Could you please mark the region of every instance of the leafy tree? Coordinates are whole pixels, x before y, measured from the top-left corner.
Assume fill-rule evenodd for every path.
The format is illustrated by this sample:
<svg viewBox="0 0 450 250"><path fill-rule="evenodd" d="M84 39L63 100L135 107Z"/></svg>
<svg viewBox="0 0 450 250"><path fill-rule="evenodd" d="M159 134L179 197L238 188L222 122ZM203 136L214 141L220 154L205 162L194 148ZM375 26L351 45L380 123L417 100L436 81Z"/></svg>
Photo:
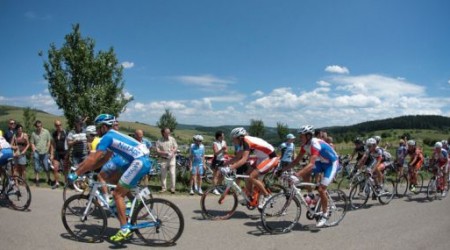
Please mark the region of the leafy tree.
<svg viewBox="0 0 450 250"><path fill-rule="evenodd" d="M49 83L48 87L51 95L60 109L62 109L69 125L72 126L77 116L88 116L93 120L98 114L103 113L113 114L117 116L124 111L125 107L134 98L125 96L123 91L124 83L122 76L123 67L119 63L112 47L106 52L102 51L94 52L95 42L92 38L86 37L82 37L79 24L75 24L71 33L65 35L65 42L61 48L57 48L54 43L50 44L50 48L48 51L48 61L44 61L44 66L45 72L44 77ZM42 51L38 54L43 57Z"/></svg>
<svg viewBox="0 0 450 250"><path fill-rule="evenodd" d="M159 120L155 125L161 129L165 128L169 128L172 132L175 131L176 128L178 124L175 117L169 109L165 109L165 113L161 116Z"/></svg>
<svg viewBox="0 0 450 250"><path fill-rule="evenodd" d="M277 122L277 133L279 137L281 140L285 139L286 135L289 133L289 129L287 124L279 122Z"/></svg>
<svg viewBox="0 0 450 250"><path fill-rule="evenodd" d="M264 124L262 120L257 120L251 119L250 123L249 132L250 135L258 137L263 137L265 133L265 129Z"/></svg>
<svg viewBox="0 0 450 250"><path fill-rule="evenodd" d="M29 107L26 107L23 111L23 120L24 122L23 126L25 132L26 131L31 134L31 133L34 129L34 123L36 119L36 110Z"/></svg>

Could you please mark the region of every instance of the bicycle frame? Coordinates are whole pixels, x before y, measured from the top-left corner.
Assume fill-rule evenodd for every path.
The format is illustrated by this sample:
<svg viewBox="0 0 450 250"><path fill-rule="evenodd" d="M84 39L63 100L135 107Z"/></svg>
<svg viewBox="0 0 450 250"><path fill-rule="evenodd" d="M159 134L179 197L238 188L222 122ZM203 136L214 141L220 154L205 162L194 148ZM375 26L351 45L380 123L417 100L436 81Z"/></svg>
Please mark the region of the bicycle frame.
<svg viewBox="0 0 450 250"><path fill-rule="evenodd" d="M297 197L302 205L307 208L307 215L308 219L312 219L317 218L321 213L322 212L317 210L319 210L319 206L316 204L321 204L321 197L319 196L315 206L311 207L306 201L302 194L302 187L309 187L315 190L319 185L319 184L308 182L301 182L297 184L292 183L292 181L288 181L290 190L288 190L289 197L283 208L284 211L290 204L294 198L295 197ZM328 202L333 202L328 192L329 191L326 191L327 199L328 197ZM328 204L333 206L335 205L333 204Z"/></svg>
<svg viewBox="0 0 450 250"><path fill-rule="evenodd" d="M251 208L252 207L257 207L258 205L259 200L260 192L259 188L256 186L253 187L253 196L249 198L248 194L247 196L248 191L244 186L244 190L236 183L236 179L249 179L250 177L249 175L245 175L235 174L232 176L224 176L224 180L226 185L226 188L221 197L219 201L220 204L229 192L231 188L231 190L232 190L243 197L247 202L247 207Z"/></svg>

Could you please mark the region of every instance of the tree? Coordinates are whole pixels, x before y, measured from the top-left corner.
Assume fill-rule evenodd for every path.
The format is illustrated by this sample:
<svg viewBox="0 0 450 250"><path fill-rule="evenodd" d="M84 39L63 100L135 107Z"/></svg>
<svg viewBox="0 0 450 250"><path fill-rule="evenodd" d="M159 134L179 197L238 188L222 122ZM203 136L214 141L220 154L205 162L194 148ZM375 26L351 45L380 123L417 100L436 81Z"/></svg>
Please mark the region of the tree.
<svg viewBox="0 0 450 250"><path fill-rule="evenodd" d="M258 137L263 137L265 133L265 129L264 124L262 120L257 120L251 119L250 123L249 132L250 135Z"/></svg>
<svg viewBox="0 0 450 250"><path fill-rule="evenodd" d="M31 109L30 107L26 107L23 111L23 117L24 125L23 123L24 130L31 134L31 133L34 129L34 123L36 119L36 113L37 113L35 109Z"/></svg>
<svg viewBox="0 0 450 250"><path fill-rule="evenodd" d="M123 67L119 64L112 47L106 52L100 51L96 54L94 53L95 41L91 38L86 38L82 37L79 24L74 24L72 33L65 36L65 42L62 47L58 49L54 43L50 44L50 48L48 51L48 61L44 61L44 66L45 72L44 77L48 82L49 91L59 108L62 109L69 125L72 126L77 116L88 116L92 121L99 113L108 113L117 116L124 111L126 105L134 98L125 96L123 91L124 83L122 76ZM38 54L43 57L42 52Z"/></svg>
<svg viewBox="0 0 450 250"><path fill-rule="evenodd" d="M178 124L175 117L170 111L169 109L165 109L165 113L161 116L159 120L155 125L161 129L165 128L169 128L172 132L175 131L176 128Z"/></svg>
<svg viewBox="0 0 450 250"><path fill-rule="evenodd" d="M289 129L287 124L279 122L277 122L277 133L280 139L283 140L284 140L286 136L289 132Z"/></svg>

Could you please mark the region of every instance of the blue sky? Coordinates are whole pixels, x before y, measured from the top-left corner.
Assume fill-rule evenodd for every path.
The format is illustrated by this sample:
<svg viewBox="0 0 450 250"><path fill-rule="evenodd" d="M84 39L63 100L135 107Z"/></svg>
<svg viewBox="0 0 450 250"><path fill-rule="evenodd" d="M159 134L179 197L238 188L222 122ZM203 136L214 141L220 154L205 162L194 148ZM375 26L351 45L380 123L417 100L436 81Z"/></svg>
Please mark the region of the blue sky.
<svg viewBox="0 0 450 250"><path fill-rule="evenodd" d="M425 1L419 0L359 0L347 1L325 0L294 1L238 0L216 1L209 0L173 1L121 1L107 0L24 1L0 0L0 27L2 34L0 41L0 104L35 107L56 114L61 114L48 92L44 74L42 58L37 55L39 51L47 52L51 43L61 48L65 35L72 31L72 24L79 23L82 35L96 40L96 51L114 47L117 57L124 67L125 92L135 98L119 119L155 124L166 108L173 112L179 123L212 126L220 125L249 124L250 119L260 119L268 126L276 126L277 122L283 122L293 129L308 123L316 126L349 125L364 121L414 114L434 114L450 116L450 1L442 0Z"/></svg>

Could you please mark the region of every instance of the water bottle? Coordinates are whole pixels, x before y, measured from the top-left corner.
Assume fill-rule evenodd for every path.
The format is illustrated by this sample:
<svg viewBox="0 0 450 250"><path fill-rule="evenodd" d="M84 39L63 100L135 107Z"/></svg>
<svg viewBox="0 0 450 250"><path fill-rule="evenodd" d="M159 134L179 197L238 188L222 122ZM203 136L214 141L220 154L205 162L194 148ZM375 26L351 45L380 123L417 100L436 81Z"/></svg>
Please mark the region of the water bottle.
<svg viewBox="0 0 450 250"><path fill-rule="evenodd" d="M307 206L310 206L312 202L312 201L309 195L305 194L304 197L304 198L306 202Z"/></svg>

